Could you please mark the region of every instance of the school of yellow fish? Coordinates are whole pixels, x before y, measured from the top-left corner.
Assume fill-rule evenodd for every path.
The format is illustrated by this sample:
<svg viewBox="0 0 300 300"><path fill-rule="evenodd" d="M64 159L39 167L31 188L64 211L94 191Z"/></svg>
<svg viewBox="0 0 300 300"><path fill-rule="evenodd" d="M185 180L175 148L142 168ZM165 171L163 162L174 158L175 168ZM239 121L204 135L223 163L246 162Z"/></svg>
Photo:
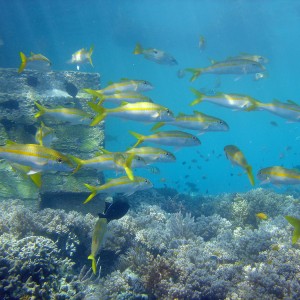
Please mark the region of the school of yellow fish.
<svg viewBox="0 0 300 300"><path fill-rule="evenodd" d="M108 117L120 118L143 122L153 123L152 132L147 135L129 131L137 140L134 146L124 152L110 152L102 148L97 156L86 160L66 154L61 153L51 148L51 144L55 137L54 131L42 122L36 134L36 144L18 144L10 141L4 146L0 146L0 157L6 160L15 168L28 175L39 188L42 184L40 176L41 172L76 172L83 168L90 168L102 171L107 170L124 171L126 176L115 178L97 187L85 183L86 187L91 193L84 203L91 201L99 193L113 194L118 193L130 195L137 191L143 190L153 187L152 183L146 178L135 176L133 172L134 168L148 168L150 164L157 162L174 162L177 158L170 152L159 147L162 146L173 146L177 148L197 146L202 144L196 135L180 130L156 131L166 124L186 130L194 130L197 134L212 131L229 131L229 126L224 120L196 111L190 115L182 113L175 117L170 108L154 102L142 93L153 89L152 84L145 80L124 79L119 82L113 83L99 90L93 90L86 86L84 90L90 99L88 103L93 113L74 108L65 108L59 107L47 108L35 101L37 112L34 118L41 118L46 115L62 122L66 122L71 125L95 126ZM247 95L218 93L207 95L193 88L190 91L197 97L189 104L193 106L205 101L234 110L238 110L250 112L264 110L286 119L291 122L300 122L300 106L293 101L281 102L277 100L270 103L263 103ZM260 55L240 54L221 61L212 61L208 67L179 69L178 77L184 77L188 72L192 73L191 82L206 74L232 74L240 76L253 75L255 80L263 79L267 75L265 64L269 61ZM279 166L272 166L258 170L257 177L262 183L282 184L300 184L300 174L298 170L289 169ZM144 58L159 64L174 66L178 64L177 60L169 53L155 48L144 48L137 43L133 51L133 55L143 55ZM247 161L241 150L235 145L226 145L224 149L225 155L232 163L241 167L247 174L251 185L256 185L251 165ZM20 51L21 64L19 68L19 74L26 68L49 68L51 61L43 55L31 53L28 57ZM78 71L81 64L89 63L93 67L92 58L94 46L89 49L81 49L74 53L68 63L75 64ZM95 272L95 256L101 245L107 222L102 220L97 222L96 231L97 242L93 241L92 251L93 255L93 271ZM300 220L287 215L286 219L295 227L293 238L294 244L300 236ZM205 51L206 41L202 35L199 41L199 47L201 51ZM158 147L137 147L145 142L158 145ZM262 220L269 218L261 212L255 215ZM117 105L113 108L107 108L103 105L108 102Z"/></svg>

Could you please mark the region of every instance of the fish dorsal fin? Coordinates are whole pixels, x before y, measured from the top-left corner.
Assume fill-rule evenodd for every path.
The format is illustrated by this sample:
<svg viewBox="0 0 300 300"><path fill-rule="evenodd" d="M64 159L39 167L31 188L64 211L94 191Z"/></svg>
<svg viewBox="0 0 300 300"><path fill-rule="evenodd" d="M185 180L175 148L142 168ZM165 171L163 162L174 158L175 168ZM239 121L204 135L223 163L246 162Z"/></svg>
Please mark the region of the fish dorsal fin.
<svg viewBox="0 0 300 300"><path fill-rule="evenodd" d="M34 56L36 54L31 51L30 54L32 56Z"/></svg>
<svg viewBox="0 0 300 300"><path fill-rule="evenodd" d="M216 92L213 96L218 96L216 97L223 96L224 96L224 93L220 92Z"/></svg>
<svg viewBox="0 0 300 300"><path fill-rule="evenodd" d="M163 122L159 122L155 124L151 129L151 131L154 131L160 128L166 124Z"/></svg>
<svg viewBox="0 0 300 300"><path fill-rule="evenodd" d="M111 85L115 83L116 82L110 81L108 81L107 85Z"/></svg>
<svg viewBox="0 0 300 300"><path fill-rule="evenodd" d="M128 81L130 80L127 78L121 78L120 80L121 82Z"/></svg>
<svg viewBox="0 0 300 300"><path fill-rule="evenodd" d="M287 100L287 103L290 104L298 106L300 106L300 105L292 100Z"/></svg>
<svg viewBox="0 0 300 300"><path fill-rule="evenodd" d="M273 103L277 103L277 104L281 102L277 99L273 99L272 102Z"/></svg>
<svg viewBox="0 0 300 300"><path fill-rule="evenodd" d="M204 116L204 114L198 111L194 110L193 113L196 115L200 116Z"/></svg>
<svg viewBox="0 0 300 300"><path fill-rule="evenodd" d="M95 157L96 157L106 154L101 151L98 151L95 153Z"/></svg>
<svg viewBox="0 0 300 300"><path fill-rule="evenodd" d="M98 149L101 151L97 152L98 153L105 154L109 154L113 152L107 150L103 148Z"/></svg>
<svg viewBox="0 0 300 300"><path fill-rule="evenodd" d="M6 143L6 145L16 145L17 143L13 141L9 140L7 140Z"/></svg>
<svg viewBox="0 0 300 300"><path fill-rule="evenodd" d="M181 112L179 112L177 117L181 117L185 116L185 114Z"/></svg>
<svg viewBox="0 0 300 300"><path fill-rule="evenodd" d="M128 104L130 102L122 101L120 105L120 106L124 106Z"/></svg>

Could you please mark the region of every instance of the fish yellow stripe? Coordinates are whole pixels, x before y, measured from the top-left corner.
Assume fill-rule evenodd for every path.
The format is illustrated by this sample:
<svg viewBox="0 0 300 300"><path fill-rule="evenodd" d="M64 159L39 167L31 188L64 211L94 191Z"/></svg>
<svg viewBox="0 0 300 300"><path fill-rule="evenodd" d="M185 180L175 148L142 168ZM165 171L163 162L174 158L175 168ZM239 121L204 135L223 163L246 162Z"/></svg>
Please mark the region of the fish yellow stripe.
<svg viewBox="0 0 300 300"><path fill-rule="evenodd" d="M5 151L2 151L0 148L0 152L4 153L8 152L9 153L22 155L27 156L31 156L43 158L49 159L47 158L53 159L57 157L50 154L45 153L43 154L36 152L37 153L27 151L17 150L9 149L5 149Z"/></svg>
<svg viewBox="0 0 300 300"><path fill-rule="evenodd" d="M267 175L276 176L284 178L286 178L299 179L300 181L300 175L294 174L281 173L273 172L271 172L267 173L269 172L265 173Z"/></svg>

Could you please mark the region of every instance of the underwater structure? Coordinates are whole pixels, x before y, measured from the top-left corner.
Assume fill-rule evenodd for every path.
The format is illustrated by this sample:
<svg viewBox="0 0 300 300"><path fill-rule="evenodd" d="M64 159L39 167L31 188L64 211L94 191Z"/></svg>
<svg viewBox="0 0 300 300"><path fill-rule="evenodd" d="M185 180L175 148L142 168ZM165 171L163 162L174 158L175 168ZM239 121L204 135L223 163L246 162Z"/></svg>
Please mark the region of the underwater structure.
<svg viewBox="0 0 300 300"><path fill-rule="evenodd" d="M78 108L86 111L90 111L85 93L81 92L82 88L88 87L99 90L100 84L100 75L96 73L87 73L68 71L60 71L42 72L34 70L26 70L19 75L17 68L1 69L0 71L0 144L5 145L8 140L18 143L35 144L35 136L38 129L41 125L41 121L54 130L56 137L51 145L52 148L64 154L70 154L85 159L90 157L104 145L104 121L94 128L87 125L70 125L46 116L35 118L38 109L35 104L35 101L48 108L66 107ZM80 170L80 174L65 174L43 173L42 178L43 183L41 189L37 188L32 182L23 178L18 171L14 171L12 166L5 161L0 164L0 198L35 199L40 196L42 205L44 200L54 199L58 203L61 198L72 198L73 200L86 191L83 183L87 182L97 185L99 176L94 170Z"/></svg>

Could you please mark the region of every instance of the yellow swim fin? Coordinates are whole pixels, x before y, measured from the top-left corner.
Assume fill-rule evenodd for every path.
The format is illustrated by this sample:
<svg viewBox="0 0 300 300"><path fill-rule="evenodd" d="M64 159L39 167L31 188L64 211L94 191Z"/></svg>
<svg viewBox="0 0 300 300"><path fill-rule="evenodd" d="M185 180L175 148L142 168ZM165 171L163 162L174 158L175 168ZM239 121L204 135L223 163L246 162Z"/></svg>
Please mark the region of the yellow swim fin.
<svg viewBox="0 0 300 300"><path fill-rule="evenodd" d="M96 274L96 259L95 258L92 254L88 256L88 259L92 260L92 269L94 274Z"/></svg>
<svg viewBox="0 0 300 300"><path fill-rule="evenodd" d="M255 184L254 176L253 175L252 168L249 164L246 168L246 171L250 182L253 187Z"/></svg>
<svg viewBox="0 0 300 300"><path fill-rule="evenodd" d="M92 67L95 67L93 65L91 56L92 56L94 48L93 44L90 48L88 55L88 59L90 64L91 64Z"/></svg>
<svg viewBox="0 0 300 300"><path fill-rule="evenodd" d="M142 46L138 43L137 43L135 48L133 52L133 54L136 54L137 55L142 53L143 51L143 50Z"/></svg>
<svg viewBox="0 0 300 300"><path fill-rule="evenodd" d="M294 218L296 217L289 216L285 216L285 218L294 228L294 230L292 238L292 244L295 244L300 237L300 219Z"/></svg>
<svg viewBox="0 0 300 300"><path fill-rule="evenodd" d="M27 62L27 58L23 52L20 52L21 64L19 68L18 73L20 73L25 69Z"/></svg>

